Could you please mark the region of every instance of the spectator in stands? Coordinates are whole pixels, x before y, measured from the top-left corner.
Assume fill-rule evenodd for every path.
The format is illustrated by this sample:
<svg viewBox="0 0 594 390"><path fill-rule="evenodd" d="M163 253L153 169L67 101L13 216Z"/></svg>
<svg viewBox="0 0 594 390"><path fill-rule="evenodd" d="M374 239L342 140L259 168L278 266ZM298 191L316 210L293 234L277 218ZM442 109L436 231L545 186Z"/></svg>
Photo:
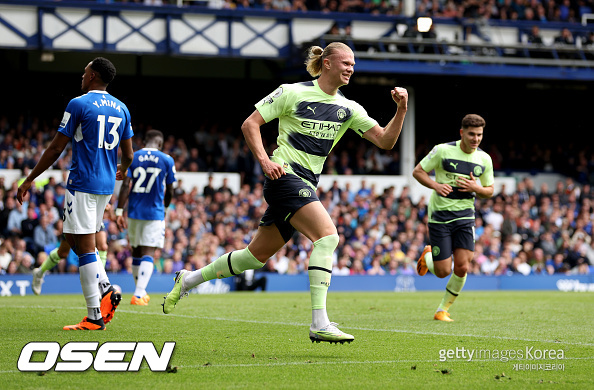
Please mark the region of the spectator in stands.
<svg viewBox="0 0 594 390"><path fill-rule="evenodd" d="M30 203L27 208L27 218L21 222L21 237L30 243L32 243L33 239L34 228L38 225L39 221L39 216L35 210L35 205Z"/></svg>
<svg viewBox="0 0 594 390"><path fill-rule="evenodd" d="M296 12L307 12L308 10L306 3L304 0L293 0L291 7L291 11Z"/></svg>
<svg viewBox="0 0 594 390"><path fill-rule="evenodd" d="M251 1L249 0L238 0L237 3L236 9L248 9L253 7L253 5Z"/></svg>
<svg viewBox="0 0 594 390"><path fill-rule="evenodd" d="M50 190L46 190L43 194L43 202L44 208L48 214L50 219L50 223L55 224L57 221L62 219L62 214L56 205L55 200L55 196L54 191ZM41 209L41 204L40 207Z"/></svg>
<svg viewBox="0 0 594 390"><path fill-rule="evenodd" d="M332 275L344 276L349 275L350 275L350 267L349 269L350 260L349 256L345 254L343 254L338 260L337 264L332 270Z"/></svg>
<svg viewBox="0 0 594 390"><path fill-rule="evenodd" d="M594 31L589 31L586 36L582 38L582 45L585 47L592 47L594 44Z"/></svg>
<svg viewBox="0 0 594 390"><path fill-rule="evenodd" d="M552 258L546 261L546 270L549 275L552 275L556 273L562 273L569 269L568 265L564 263L564 257L562 253L556 253Z"/></svg>
<svg viewBox="0 0 594 390"><path fill-rule="evenodd" d="M15 254L14 262L18 265L17 269L17 273L25 274L29 274L32 272L32 268L34 264L34 256L30 253L25 251L17 250Z"/></svg>
<svg viewBox="0 0 594 390"><path fill-rule="evenodd" d="M546 258L550 258L557 250L557 248L553 234L558 234L555 229L556 225L544 217L552 212L552 204L549 197L549 190L546 182L537 189L534 188L534 183L528 178L521 180L525 185L521 192L527 192L530 199L535 196L536 202L528 201L531 205L530 207L535 209L535 212L522 210L527 215L523 217L524 223L529 222L530 227L527 231L528 233L534 229L541 219L543 223L541 227L545 229L534 242L534 248L539 248L543 249ZM346 206L353 207L354 204L349 206L353 201L349 202L347 198L342 199L342 194L346 192L346 184L341 186L337 183L333 191L342 193L338 198L331 195L330 188L326 193L329 199L335 198L331 203L336 204L332 217L336 222L340 234L344 222L337 222L349 218L347 225L350 226L351 222L357 222L358 217L353 218L351 214L347 213ZM575 202L575 208L569 209L558 215L563 219L565 214L579 209L581 214L581 212L587 212L589 219L594 212L591 203L591 186L587 185L581 185L581 191L576 191L577 186L573 184L575 193L579 195L573 200L567 200L570 207ZM477 217L475 233L476 231L477 242L475 248L475 259L469 267L469 273L480 273L481 256L482 250L479 249L485 239L484 235L493 240L493 230L491 225L480 226L482 219ZM199 218L193 214L190 226L192 233L187 236L197 236L197 238L187 246L194 249L204 235L208 235L212 228L210 226L211 217ZM514 272L520 274L525 272L525 267L529 267L524 261L526 253L522 250L512 249L514 255L511 266L507 266ZM248 189L244 191L234 200L234 197L227 200L224 207L227 208L230 203L238 202L240 198L245 199L250 198L251 205L260 196L252 192ZM385 265L386 272L397 272L398 265L398 261L394 262L395 266L390 269L391 257L396 257L391 253L399 253L398 258L400 261L405 256L400 249L394 248L387 257ZM389 192L384 191L374 197L384 199L382 206L379 210L384 210L390 215L397 211L392 205L398 205L398 202L386 203L386 197ZM204 198L196 193L192 195L188 193L183 195L183 202L187 204L203 204ZM298 270L297 262L294 260L295 256L289 253L287 257L287 270L279 273L289 272L303 272ZM401 248L402 244L398 239L397 231L391 232L390 224L386 224L386 232L392 239L392 246ZM124 249L120 246L116 246L111 241L108 255L108 259L115 259L117 254ZM587 233L588 237L592 237L591 228L581 222L582 217L575 217L576 227L572 229L577 229L578 223L583 225L578 229ZM592 247L592 240L590 239L590 244L586 246L586 258L588 262L594 261L594 250ZM189 263L193 264L193 269L198 269L205 265L196 262L194 257L187 257L184 263L184 267ZM501 201L505 203L517 201L520 196L514 193L506 198L502 197ZM513 235L513 242L503 241L502 246L506 247L511 244L510 248L517 248L517 236ZM413 210L421 210L424 206L420 199L419 201L411 206ZM65 266L67 262L60 262L56 272L66 272ZM118 264L118 268L108 264L108 269L112 272L121 272L118 261L114 261ZM11 246L5 247L7 256L14 254L15 249ZM559 183L561 193L566 193L566 183L563 181ZM342 242L339 245L339 253L343 253L348 246ZM116 230L114 237L110 237L110 240L118 240L122 238ZM571 272L577 272L578 267L584 269L584 266L577 265L573 267ZM381 227L381 221L375 221L374 229ZM64 182L56 182L56 188L62 188ZM11 203L12 198L7 198L5 206ZM369 195L369 203L373 204L373 196ZM372 216L375 218L377 210L372 209ZM571 241L575 235L577 239L576 233L572 233L569 237ZM158 262L157 267L160 273L162 265ZM288 270L290 261L294 263L291 267L291 271ZM108 232L111 226L115 227L115 223L108 225ZM522 247L524 238L519 238ZM481 206L477 206L477 211L480 211ZM480 233L486 228L487 233ZM174 236L178 236L179 232L176 231ZM42 256L42 251L37 256ZM581 211L583 207L587 211ZM419 217L413 217L422 219L419 213ZM567 254L563 254L565 260ZM2 202L0 202L0 209L2 206ZM6 211L2 210L0 215ZM349 237L353 233L348 233ZM32 248L27 250L31 252ZM10 182L7 186L11 186ZM499 248L498 252L503 248Z"/></svg>
<svg viewBox="0 0 594 390"><path fill-rule="evenodd" d="M520 19L523 20L530 21L534 21L536 20L536 16L534 11L532 8L528 7L524 9L524 11L523 18L520 14Z"/></svg>
<svg viewBox="0 0 594 390"><path fill-rule="evenodd" d="M540 249L541 248L547 257L551 256L555 254L557 250L557 246L550 231L546 231L540 236L538 245Z"/></svg>
<svg viewBox="0 0 594 390"><path fill-rule="evenodd" d="M199 154L199 150L196 146L190 149L188 158L185 161L183 166L184 170L192 172L202 172L207 170L206 164Z"/></svg>
<svg viewBox="0 0 594 390"><path fill-rule="evenodd" d="M484 222L488 224L492 225L494 230L499 231L504 221L504 217L502 213L503 211L503 203L496 199L491 210L483 217Z"/></svg>
<svg viewBox="0 0 594 390"><path fill-rule="evenodd" d="M355 259L352 261L350 273L352 275L365 275L366 273L365 268L364 270L363 262L359 259Z"/></svg>
<svg viewBox="0 0 594 390"><path fill-rule="evenodd" d="M499 258L497 254L492 252L487 256L485 261L481 264L481 268L480 269L482 274L487 275L493 275L495 271L499 265Z"/></svg>
<svg viewBox="0 0 594 390"><path fill-rule="evenodd" d="M371 262L371 267L366 271L368 275L385 275L386 273L384 269L381 265L381 261L383 256L380 254L375 256Z"/></svg>
<svg viewBox="0 0 594 390"><path fill-rule="evenodd" d="M19 271L19 264L15 261L11 261L8 265L7 269L6 270L6 274L12 275L13 274L17 274Z"/></svg>
<svg viewBox="0 0 594 390"><path fill-rule="evenodd" d="M531 31L527 38L528 42L529 43L535 45L543 45L542 37L540 33L540 29L538 25L534 25L531 27Z"/></svg>
<svg viewBox="0 0 594 390"><path fill-rule="evenodd" d="M575 41L573 36L571 32L568 28L562 28L560 34L554 38L554 42L555 44L564 45L571 45L571 46L575 45Z"/></svg>
<svg viewBox="0 0 594 390"><path fill-rule="evenodd" d="M228 196L233 195L233 191L229 188L229 182L227 177L224 177L222 181L222 185L217 190L217 192L221 193L225 196Z"/></svg>
<svg viewBox="0 0 594 390"><path fill-rule="evenodd" d="M574 21L575 19L575 15L572 9L571 3L570 0L561 0L561 4L558 6L559 12L559 17L560 21Z"/></svg>
<svg viewBox="0 0 594 390"><path fill-rule="evenodd" d="M2 203L2 208L0 212L0 235L3 237L8 237L9 232L7 228L9 216L11 212L16 206L16 202L12 196L6 196Z"/></svg>
<svg viewBox="0 0 594 390"><path fill-rule="evenodd" d="M22 235L22 223L27 217L27 211L29 202L25 202L22 204L16 202L16 206L11 210L8 217L7 226L8 235L9 234L20 236Z"/></svg>
<svg viewBox="0 0 594 390"><path fill-rule="evenodd" d="M207 184L204 187L203 191L202 196L206 198L208 197L212 198L215 194L216 190L213 185L214 177L211 175L209 175Z"/></svg>
<svg viewBox="0 0 594 390"><path fill-rule="evenodd" d="M12 261L13 257L11 253L7 250L7 246L5 241L0 244L0 274L5 273L8 268L9 265Z"/></svg>
<svg viewBox="0 0 594 390"><path fill-rule="evenodd" d="M531 268L529 264L527 264L526 259L525 252L520 252L513 260L510 268L512 272L519 273L525 276L529 275L531 272Z"/></svg>
<svg viewBox="0 0 594 390"><path fill-rule="evenodd" d="M399 261L398 273L404 275L415 275L416 271L414 261L415 254L416 255L415 250L411 249L409 254L400 262Z"/></svg>
<svg viewBox="0 0 594 390"><path fill-rule="evenodd" d="M547 12L545 8L542 4L541 5L540 3L536 5L535 11L536 15L535 16L535 20L542 23L547 22L547 16L546 14Z"/></svg>

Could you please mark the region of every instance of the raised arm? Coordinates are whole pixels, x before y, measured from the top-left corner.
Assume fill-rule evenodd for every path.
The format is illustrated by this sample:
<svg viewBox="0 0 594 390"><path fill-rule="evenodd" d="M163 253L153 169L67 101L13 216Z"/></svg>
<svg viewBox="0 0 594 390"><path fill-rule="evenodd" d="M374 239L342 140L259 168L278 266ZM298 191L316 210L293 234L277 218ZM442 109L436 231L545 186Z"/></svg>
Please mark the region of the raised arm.
<svg viewBox="0 0 594 390"><path fill-rule="evenodd" d="M364 133L363 137L378 146L379 148L389 150L393 148L397 141L401 132L407 109L408 93L406 89L397 87L391 91L392 98L397 105L397 110L395 115L385 127L377 125L371 129Z"/></svg>

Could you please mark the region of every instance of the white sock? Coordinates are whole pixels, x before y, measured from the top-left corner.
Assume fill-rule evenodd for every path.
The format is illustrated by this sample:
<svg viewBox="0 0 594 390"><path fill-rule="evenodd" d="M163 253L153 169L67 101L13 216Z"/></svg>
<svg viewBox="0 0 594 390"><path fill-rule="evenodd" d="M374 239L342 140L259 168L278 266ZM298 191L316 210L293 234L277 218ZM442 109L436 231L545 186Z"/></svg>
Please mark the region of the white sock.
<svg viewBox="0 0 594 390"><path fill-rule="evenodd" d="M323 309L313 309L312 312L312 327L315 329L319 329L324 326L329 325L330 321L328 317L326 309L325 308Z"/></svg>
<svg viewBox="0 0 594 390"><path fill-rule="evenodd" d="M86 304L88 311L88 319L97 320L101 318L100 306L101 296L98 285L99 275L99 266L97 262L97 257L94 252L93 253L89 253L79 256L79 273L81 285L86 302Z"/></svg>
<svg viewBox="0 0 594 390"><path fill-rule="evenodd" d="M104 265L100 258L97 249L95 253L97 260L98 268L99 272L98 285L101 296L101 297L108 291L111 284L108 278L105 270Z"/></svg>
<svg viewBox="0 0 594 390"><path fill-rule="evenodd" d="M153 272L154 264L152 256L143 256L139 265L136 278L136 288L134 294L137 298L142 298L146 293L146 288L149 282Z"/></svg>
<svg viewBox="0 0 594 390"><path fill-rule="evenodd" d="M187 289L189 285L190 286L194 287L204 282L205 281L202 274L201 269L198 270L194 271L193 271L186 274L183 280L183 285L181 286L185 289Z"/></svg>

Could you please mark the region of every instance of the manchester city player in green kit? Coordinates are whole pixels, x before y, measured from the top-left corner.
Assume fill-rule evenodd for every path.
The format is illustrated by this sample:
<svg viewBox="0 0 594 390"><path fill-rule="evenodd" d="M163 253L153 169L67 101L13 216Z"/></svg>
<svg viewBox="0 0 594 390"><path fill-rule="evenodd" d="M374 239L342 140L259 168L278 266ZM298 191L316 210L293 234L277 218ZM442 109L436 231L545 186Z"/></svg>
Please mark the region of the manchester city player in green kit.
<svg viewBox="0 0 594 390"><path fill-rule="evenodd" d="M341 331L334 322L330 322L326 309L326 296L330 285L333 254L339 242L337 231L328 213L316 195L316 187L326 159L334 146L349 128L382 149L392 149L400 134L407 109L408 93L403 87L391 89L391 97L397 106L396 113L386 126L382 127L357 103L348 99L339 91L339 87L348 84L353 73L355 62L352 50L343 43L333 42L323 49L318 46L311 46L306 64L307 70L315 80L301 83L284 84L255 105L256 110L243 122L242 129L247 143L265 173L264 194L268 206L257 231L247 248L227 253L202 269L192 272L183 270L178 272L173 289L165 298L163 309L166 314L172 312L177 302L192 288L205 281L237 275L247 270L260 268L298 231L313 242L308 269L311 296L312 318L309 335L312 342L352 342L355 337ZM279 124L278 147L270 158L267 154L261 139L260 126L277 118Z"/></svg>
<svg viewBox="0 0 594 390"><path fill-rule="evenodd" d="M465 284L469 264L474 255L475 197L488 198L493 197L494 185L494 177L491 157L479 148L485 125L484 119L477 114L469 114L463 118L460 131L461 140L435 146L413 170L413 176L420 184L433 190L428 207L429 213L428 227L431 245L426 246L417 264L418 275L424 275L429 271L441 279L451 274L452 268L452 254L454 263L453 273L448 281L444 297L435 314L434 319L449 322L453 321L448 311ZM435 171L435 181L429 175L430 171Z"/></svg>

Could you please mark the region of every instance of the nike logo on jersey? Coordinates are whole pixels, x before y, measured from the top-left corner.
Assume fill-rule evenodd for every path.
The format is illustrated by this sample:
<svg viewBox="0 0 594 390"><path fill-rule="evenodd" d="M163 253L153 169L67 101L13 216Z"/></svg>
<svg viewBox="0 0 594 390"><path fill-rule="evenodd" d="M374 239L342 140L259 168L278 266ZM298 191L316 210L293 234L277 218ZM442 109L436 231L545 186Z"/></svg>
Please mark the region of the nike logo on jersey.
<svg viewBox="0 0 594 390"><path fill-rule="evenodd" d="M314 115L315 115L315 109L317 109L317 107L314 107L313 109L309 106L307 106L307 109L311 110Z"/></svg>

